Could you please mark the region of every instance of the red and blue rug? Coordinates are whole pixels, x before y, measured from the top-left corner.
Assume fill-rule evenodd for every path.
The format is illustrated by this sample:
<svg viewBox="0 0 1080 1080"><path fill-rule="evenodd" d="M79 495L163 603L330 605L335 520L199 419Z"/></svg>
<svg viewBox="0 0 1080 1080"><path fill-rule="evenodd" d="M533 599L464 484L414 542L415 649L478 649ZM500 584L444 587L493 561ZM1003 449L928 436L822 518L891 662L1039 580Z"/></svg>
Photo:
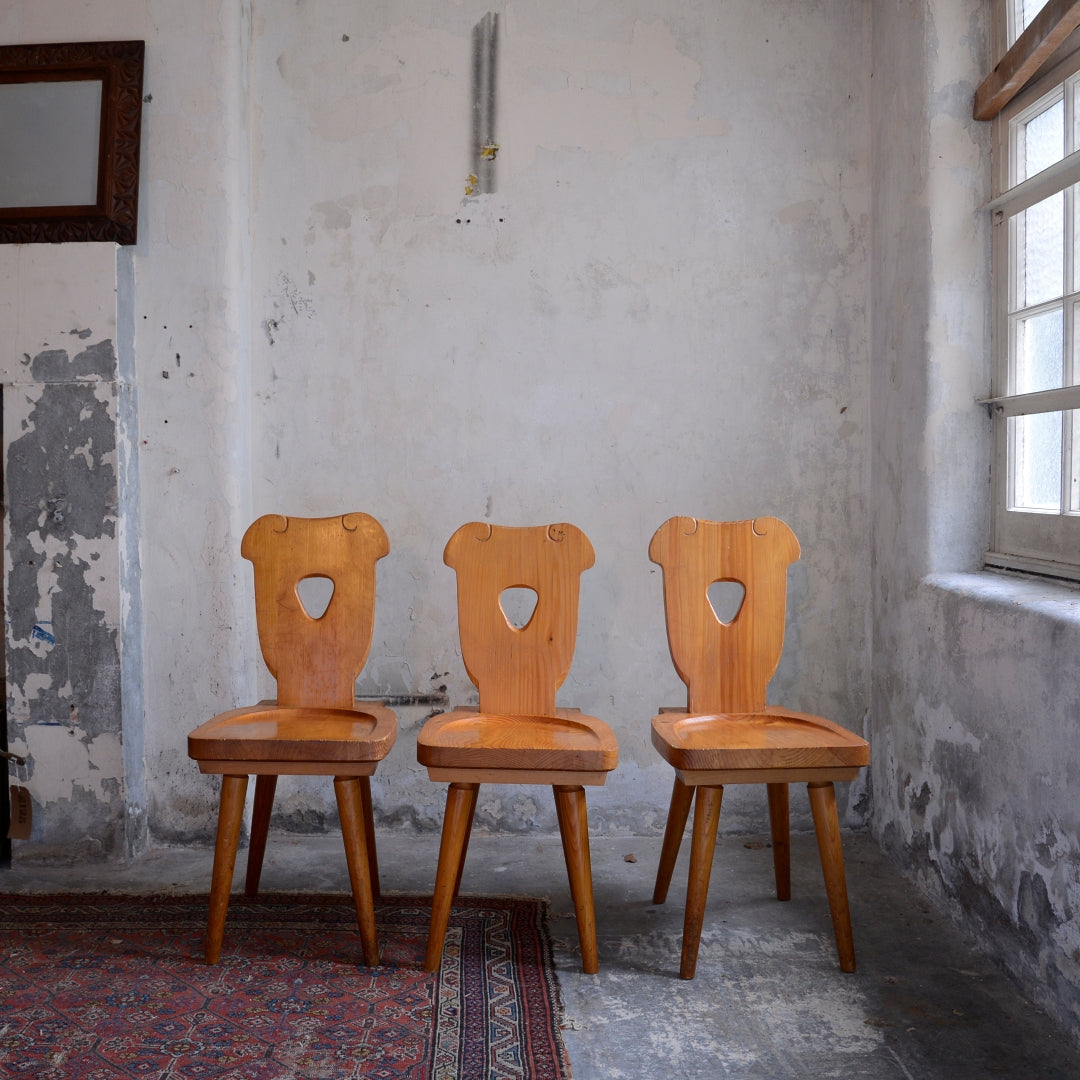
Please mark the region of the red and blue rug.
<svg viewBox="0 0 1080 1080"><path fill-rule="evenodd" d="M364 967L350 896L269 894L254 900L232 897L220 963L209 967L201 960L208 902L205 896L143 897L83 894L59 896L0 896L0 1076L45 1080L347 1080L569 1080L570 1070L560 1032L561 1002L542 901L460 897L452 912L440 974L422 972L431 901L384 896L376 911L382 962L378 969Z"/></svg>

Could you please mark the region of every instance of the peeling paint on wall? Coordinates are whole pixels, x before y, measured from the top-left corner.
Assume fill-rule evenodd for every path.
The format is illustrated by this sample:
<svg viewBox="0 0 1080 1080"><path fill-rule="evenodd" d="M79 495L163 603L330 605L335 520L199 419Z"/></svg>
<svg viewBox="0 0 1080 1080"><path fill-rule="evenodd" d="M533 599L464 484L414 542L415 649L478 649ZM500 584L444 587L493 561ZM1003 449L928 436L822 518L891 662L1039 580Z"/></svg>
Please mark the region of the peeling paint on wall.
<svg viewBox="0 0 1080 1080"><path fill-rule="evenodd" d="M124 821L117 539L116 354L112 341L104 339L71 356L64 349L46 349L24 360L31 383L12 388L5 396L5 426L9 439L6 458L7 674L10 744L28 759L29 787L36 806L31 840L17 849L14 857L65 861L113 856L123 851Z"/></svg>
<svg viewBox="0 0 1080 1080"><path fill-rule="evenodd" d="M978 571L988 535L987 463L990 459L987 417L971 404L989 384L989 221L978 209L989 170L989 129L970 120L970 97L986 66L985 4L936 0L916 8L899 2L875 5L875 98L888 113L888 125L873 123L880 197L875 222L872 292L873 468L875 493L874 670L870 739L874 749L874 829L891 856L946 902L1037 1000L1074 1031L1080 1031L1080 930L1075 919L1080 895L1080 828L1075 731L1080 695L1074 659L1080 643L1080 601L1073 592Z"/></svg>

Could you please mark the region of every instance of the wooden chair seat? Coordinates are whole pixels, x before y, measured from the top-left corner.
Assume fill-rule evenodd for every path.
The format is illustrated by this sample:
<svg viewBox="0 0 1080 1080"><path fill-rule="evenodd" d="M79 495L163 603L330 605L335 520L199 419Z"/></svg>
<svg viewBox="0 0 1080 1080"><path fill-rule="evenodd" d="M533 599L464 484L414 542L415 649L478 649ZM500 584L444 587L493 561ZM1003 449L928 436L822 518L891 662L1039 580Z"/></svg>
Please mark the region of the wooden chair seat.
<svg viewBox="0 0 1080 1080"><path fill-rule="evenodd" d="M739 714L692 715L683 710L665 710L652 719L652 744L675 769L697 774L707 771L731 771L737 774L718 783L752 783L761 781L752 775L754 770L790 770L788 781L815 779L803 773L829 771L831 779L854 779L859 768L869 764L869 748L865 740L825 718L768 705L762 712ZM687 784L706 782L701 775L682 777Z"/></svg>
<svg viewBox="0 0 1080 1080"><path fill-rule="evenodd" d="M395 714L382 704L366 702L352 709L334 709L278 705L274 702L262 702L257 705L227 711L206 722L189 735L189 754L198 760L202 771L208 773L226 773L238 762L244 762L249 772L258 772L250 765L287 763L307 766L303 772L308 775L369 775L392 748L396 735L397 723Z"/></svg>
<svg viewBox="0 0 1080 1080"><path fill-rule="evenodd" d="M431 769L502 771L508 778L499 782L552 784L551 774L573 773L578 783L602 784L607 773L616 767L618 758L617 742L611 728L603 721L574 709L557 709L553 715L533 716L482 713L472 708L460 708L434 718L425 725L422 741L418 743L418 761Z"/></svg>
<svg viewBox="0 0 1080 1080"><path fill-rule="evenodd" d="M800 554L798 542L788 526L774 517L727 523L684 518L672 518L658 529L649 546L650 558L663 568L665 617L672 660L688 691L686 709L664 709L652 719L652 744L676 772L653 898L659 905L666 897L692 803L694 816L680 974L686 980L694 977L724 785L762 783L767 787L777 898L790 899L789 782L806 782L842 971L855 971L855 957L833 782L853 779L869 761L869 746L864 739L823 717L766 704L766 688L778 666L784 639L787 570ZM743 598L728 622L721 619L710 602L711 585L730 582L743 586Z"/></svg>
<svg viewBox="0 0 1080 1080"><path fill-rule="evenodd" d="M254 565L257 626L262 657L277 683L277 699L223 712L189 733L188 751L203 773L222 775L222 780L205 952L207 963L217 963L221 949L249 777L257 776L244 893L253 897L258 891L278 775L332 775L365 964L379 963L374 910L379 884L369 776L395 743L396 715L382 703L355 703L355 681L366 661L371 642L375 595L375 563L390 550L383 526L367 514L352 513L330 518L292 518L267 514L250 525L243 539L240 553ZM328 578L334 590L322 615L311 617L300 598L299 584L307 578Z"/></svg>
<svg viewBox="0 0 1080 1080"><path fill-rule="evenodd" d="M584 785L602 785L618 760L617 740L607 723L573 709L556 707L556 692L569 671L575 646L580 576L594 561L592 546L580 529L568 524L512 529L475 522L461 526L447 544L443 560L457 572L459 638L466 671L479 692L478 708L461 708L428 719L417 738L417 756L435 782L449 782L424 969L438 971L452 901L459 889L481 783L551 784L576 914L584 972L596 973L598 960ZM536 594L536 606L523 626L513 625L501 604L504 592L526 588Z"/></svg>

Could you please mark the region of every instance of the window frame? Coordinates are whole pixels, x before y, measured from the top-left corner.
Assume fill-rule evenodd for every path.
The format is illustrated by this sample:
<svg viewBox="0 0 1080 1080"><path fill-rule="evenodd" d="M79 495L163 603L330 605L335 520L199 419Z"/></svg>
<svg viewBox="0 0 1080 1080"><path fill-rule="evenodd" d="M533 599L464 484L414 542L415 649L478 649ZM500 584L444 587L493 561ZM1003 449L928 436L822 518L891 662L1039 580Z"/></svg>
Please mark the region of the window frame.
<svg viewBox="0 0 1080 1080"><path fill-rule="evenodd" d="M1080 385L1031 393L1014 394L1010 385L1013 325L1010 321L1015 277L1010 261L1010 234L1020 213L1058 191L1064 192L1065 205L1076 204L1063 220L1066 244L1070 244L1077 263L1075 267L1067 253L1061 300L1064 363L1063 382L1080 381L1080 222L1077 211L1080 201L1080 159L1080 115L1073 118L1067 102L1064 122L1073 124L1075 149L1056 164L1010 187L1013 151L1012 124L1080 71L1080 44L1063 55L1055 55L1053 64L1013 98L991 121L992 201L986 206L991 215L992 253L992 328L993 354L991 396L985 400L992 418L990 548L983 557L985 565L1080 580L1080 496L1075 489L1080 470ZM1062 490L1060 507L1056 510L1011 509L1013 472L1011 468L1009 429L1014 417L1053 413L1062 411ZM995 46L1004 41L1007 15L1012 4L1005 0L996 6ZM1080 114L1080 87L1072 99ZM1066 483L1071 461L1072 487ZM1073 410L1071 423L1065 421L1069 410Z"/></svg>

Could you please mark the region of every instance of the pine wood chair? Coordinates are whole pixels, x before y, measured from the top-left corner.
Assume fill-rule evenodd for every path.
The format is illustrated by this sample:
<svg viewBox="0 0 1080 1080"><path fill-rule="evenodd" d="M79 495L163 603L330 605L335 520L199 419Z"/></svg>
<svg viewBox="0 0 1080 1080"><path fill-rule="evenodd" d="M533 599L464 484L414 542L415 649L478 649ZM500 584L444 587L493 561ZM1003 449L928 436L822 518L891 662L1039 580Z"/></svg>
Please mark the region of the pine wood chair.
<svg viewBox="0 0 1080 1080"><path fill-rule="evenodd" d="M602 785L618 761L617 740L607 724L576 709L556 708L556 692L570 669L576 639L580 573L594 564L594 552L585 534L571 524L512 529L473 522L460 527L445 547L444 561L457 572L459 636L467 674L479 690L479 708L459 708L428 720L418 736L417 756L433 781L449 783L425 965L430 973L439 969L451 903L459 889L480 783L548 784L552 786L577 920L584 972L596 973L598 960L584 785ZM528 589L536 594L536 605L527 623L518 629L508 618L501 601L506 590Z"/></svg>
<svg viewBox="0 0 1080 1080"><path fill-rule="evenodd" d="M684 980L694 977L724 785L762 782L767 785L777 898L790 900L789 782L807 783L841 969L855 971L855 957L833 781L853 779L869 761L869 743L827 719L766 704L766 688L779 663L784 637L787 567L800 556L800 546L789 526L775 518L719 523L682 517L667 520L653 536L649 549L650 559L662 566L668 639L674 665L688 688L687 709L665 709L652 719L652 742L676 773L653 899L658 904L665 901L692 800L696 797L680 974ZM745 590L739 610L729 622L721 622L710 603L709 589L715 582L739 582Z"/></svg>
<svg viewBox="0 0 1080 1080"><path fill-rule="evenodd" d="M375 590L375 563L390 550L383 527L367 514L351 513L337 517L312 519L267 515L256 520L245 533L240 553L254 565L257 626L262 655L277 684L277 699L222 713L190 733L187 749L203 773L223 775L205 951L206 963L217 963L220 953L249 775L257 775L245 888L246 896L257 894L278 775L332 775L365 964L379 964L374 912L379 885L369 778L396 740L396 716L382 704L354 701L354 683L366 660L371 643ZM302 579L328 577L335 589L321 617L310 617L297 590Z"/></svg>

